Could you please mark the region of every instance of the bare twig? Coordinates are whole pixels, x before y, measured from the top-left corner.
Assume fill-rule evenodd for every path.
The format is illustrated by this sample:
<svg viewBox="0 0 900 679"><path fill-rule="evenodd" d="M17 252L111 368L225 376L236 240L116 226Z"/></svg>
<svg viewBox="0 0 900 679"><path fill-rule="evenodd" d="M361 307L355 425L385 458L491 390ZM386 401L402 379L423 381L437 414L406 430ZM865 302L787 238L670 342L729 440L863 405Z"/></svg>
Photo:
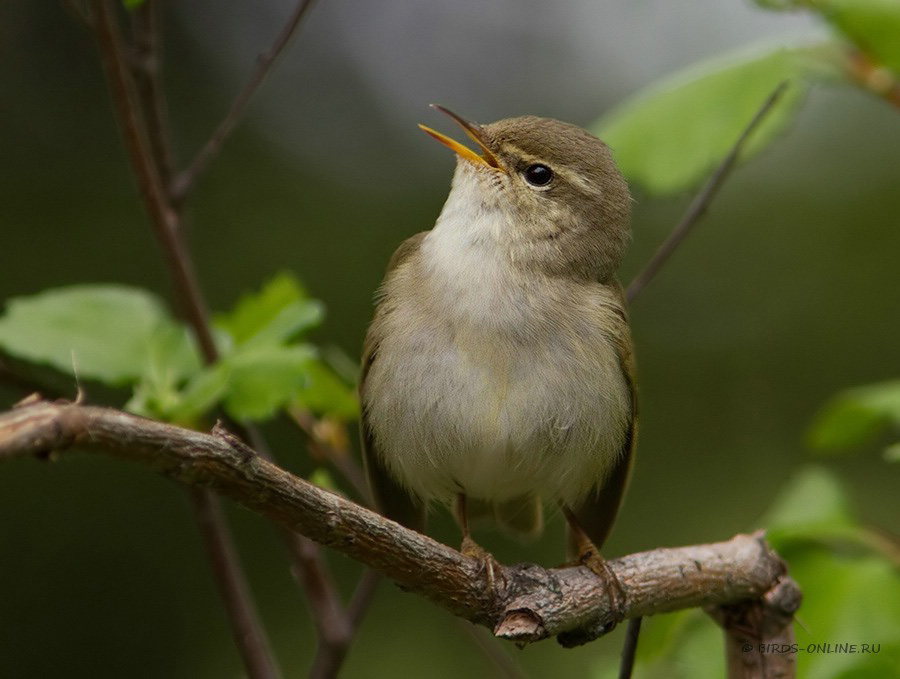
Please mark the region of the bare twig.
<svg viewBox="0 0 900 679"><path fill-rule="evenodd" d="M766 99L745 128L729 152L691 203L682 219L643 269L628 286L626 293L628 301L632 302L653 278L697 222L702 217L718 190L733 168L746 141L759 124L772 109L788 87L788 81L782 81Z"/></svg>
<svg viewBox="0 0 900 679"><path fill-rule="evenodd" d="M319 545L305 537L282 527L281 537L288 548L294 564L293 575L303 589L311 611L311 619L316 629L318 646L311 676L320 679L326 679L337 675L371 595L357 602L356 595L347 610L343 607L337 588L322 557ZM274 462L274 457L257 428L245 427L242 432L243 438L250 441L260 456L267 461ZM365 591L366 578L364 574L357 592ZM217 427L221 435L225 431Z"/></svg>
<svg viewBox="0 0 900 679"><path fill-rule="evenodd" d="M290 529L357 559L459 616L489 627L498 636L524 644L553 636L584 641L607 633L616 620L603 582L584 566L549 569L529 564L499 567L489 581L481 563L332 493L319 488L258 457L250 456L223 438L152 421L110 409L40 401L0 415L0 459L80 448L141 462L174 479L207 487ZM758 535L738 535L727 542L645 552L607 562L626 594L623 613L628 618L700 606L723 606L766 596L767 605L798 600L798 589L786 575L784 564ZM784 630L769 623L753 628L753 617L740 623L742 631L762 643L783 638ZM790 606L781 604L783 621L790 621Z"/></svg>
<svg viewBox="0 0 900 679"><path fill-rule="evenodd" d="M212 570L216 578L233 627L232 631L250 677L275 679L280 676L275 664L266 636L262 631L242 569L239 558L232 541L218 498L207 490L197 487L189 487L188 494L208 554L213 566Z"/></svg>
<svg viewBox="0 0 900 679"><path fill-rule="evenodd" d="M161 76L160 29L156 1L148 0L133 13L134 51L128 60L115 16L107 0L93 0L99 17L95 30L115 109L140 192L157 236L160 240L179 300L208 364L218 357L207 310L182 231L181 201L193 180L215 154L269 70L298 27L312 0L301 1L269 51L261 55L254 76L238 97L222 124L184 177L190 177L177 197L170 192L175 162ZM226 603L235 636L251 676L273 676L275 666L244 581L221 512L208 504L215 500L194 495L192 500ZM356 598L353 609L345 611L315 542L283 530L283 538L293 557L295 575L306 593L318 633L320 655L329 659L329 677L337 673L357 623L372 595ZM361 477L347 456L332 459L336 467L356 485ZM264 442L255 430L245 430L259 451L266 456ZM126 63L132 66L134 81L130 79ZM361 585L372 582L365 578Z"/></svg>
<svg viewBox="0 0 900 679"><path fill-rule="evenodd" d="M114 106L128 156L147 212L156 235L163 248L174 283L188 321L195 333L203 355L209 361L215 360L217 353L209 323L207 306L198 285L192 262L179 232L178 215L169 203L158 172L154 165L153 158L137 105L116 17L109 0L94 0L95 18L95 31Z"/></svg>
<svg viewBox="0 0 900 679"><path fill-rule="evenodd" d="M626 630L626 638L623 644L623 648L619 671L619 679L631 679L635 660L637 647L642 621L642 617L637 617L631 619Z"/></svg>
<svg viewBox="0 0 900 679"><path fill-rule="evenodd" d="M347 608L348 618L354 629L358 626L382 579L381 574L367 568L361 578Z"/></svg>
<svg viewBox="0 0 900 679"><path fill-rule="evenodd" d="M210 138L188 167L175 178L171 186L170 193L176 203L182 201L191 190L198 177L206 168L211 160L219 151L222 145L244 113L249 103L273 65L296 32L313 3L313 0L300 0L286 23L270 48L258 56L256 68L249 81L235 99L230 109Z"/></svg>
<svg viewBox="0 0 900 679"><path fill-rule="evenodd" d="M175 160L168 120L168 113L162 80L161 27L157 0L146 0L132 11L132 19L134 42L132 69L149 141L150 148L162 186L167 187L171 181L174 170Z"/></svg>
<svg viewBox="0 0 900 679"><path fill-rule="evenodd" d="M345 646L352 634L349 621L336 594L337 589L322 559L318 545L304 536L291 532L286 534L290 541L295 560L298 565L294 576L301 580L313 613L313 621L317 629L320 644Z"/></svg>
<svg viewBox="0 0 900 679"><path fill-rule="evenodd" d="M177 296L186 310L188 322L197 337L206 361L211 364L218 357L206 307L182 231L180 208L165 190L172 173L173 154L159 69L160 54L158 21L153 6L145 6L135 16L136 53L133 61L139 99L125 69L124 50L115 19L111 12L105 11L97 31L117 110L134 170L158 238L162 242L167 264L174 280ZM349 621L315 543L285 530L283 537L293 557L295 574L302 586L312 609L320 646L328 657L334 659L332 676L337 671L352 637ZM252 86L240 96L226 121L230 129L243 107L295 30L309 5L309 1L301 3L271 50L263 56ZM267 648L261 626L257 624L254 636L246 634L255 615L249 602L226 601L230 614L239 616L231 621L239 642L243 644L245 662L256 662L254 653ZM220 569L230 562L221 556L234 555L234 549L210 553L215 566ZM216 573L219 583L228 587L238 581L238 573ZM226 596L238 599L248 594L247 587L234 587ZM256 431L246 431L264 456L264 443ZM207 536L207 545L222 544L223 536ZM215 523L203 522L211 530ZM268 660L274 669L274 661L269 654ZM223 522L219 530L228 530ZM235 570L238 565L236 559L232 563Z"/></svg>
<svg viewBox="0 0 900 679"><path fill-rule="evenodd" d="M350 602L345 611L345 634L342 638L334 634L324 636L320 634L316 654L309 675L310 679L328 679L337 675L360 623L373 597L382 578L381 574L366 568L358 583Z"/></svg>
<svg viewBox="0 0 900 679"><path fill-rule="evenodd" d="M94 0L94 30L117 117L138 187L157 237L162 245L181 301L202 351L208 361L214 361L217 353L208 321L208 312L194 273L192 263L180 234L178 216L168 203L135 100L133 84L130 79L117 20L110 0ZM217 500L211 496L201 497L206 491L192 491L191 497L195 518L201 530L229 617L233 634L248 672L253 678L267 679L278 677L279 673L236 555L229 529L217 507Z"/></svg>

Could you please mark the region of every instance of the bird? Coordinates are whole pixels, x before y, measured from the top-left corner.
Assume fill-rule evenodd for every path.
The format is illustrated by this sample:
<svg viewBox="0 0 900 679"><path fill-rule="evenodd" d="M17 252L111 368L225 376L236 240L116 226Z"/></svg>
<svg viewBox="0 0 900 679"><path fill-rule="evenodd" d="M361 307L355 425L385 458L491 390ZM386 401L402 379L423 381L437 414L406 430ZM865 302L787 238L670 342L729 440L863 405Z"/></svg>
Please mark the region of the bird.
<svg viewBox="0 0 900 679"><path fill-rule="evenodd" d="M616 275L631 237L629 188L603 141L577 126L548 118L524 115L481 125L434 104L475 143L475 150L431 128L419 125L426 133L455 152L457 159L449 195L432 229L409 237L395 250L376 296L375 313L364 340L359 388L363 463L376 505L385 516L415 530L424 531L426 508L435 501L450 506L462 533L461 552L480 559L493 559L471 538L470 514L491 511L499 523L527 535L541 531L543 503L554 503L567 520L570 546L575 558L608 581L611 573L600 553L620 507L633 463L637 423L634 353L624 294Z"/></svg>

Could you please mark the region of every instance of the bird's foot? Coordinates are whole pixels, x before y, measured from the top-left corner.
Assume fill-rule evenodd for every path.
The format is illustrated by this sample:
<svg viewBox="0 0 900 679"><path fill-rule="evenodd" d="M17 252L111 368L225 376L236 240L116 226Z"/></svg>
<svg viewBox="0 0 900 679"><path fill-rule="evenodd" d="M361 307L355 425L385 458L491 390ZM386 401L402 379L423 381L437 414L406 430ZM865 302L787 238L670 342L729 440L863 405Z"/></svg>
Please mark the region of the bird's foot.
<svg viewBox="0 0 900 679"><path fill-rule="evenodd" d="M501 564L493 557L493 555L482 547L467 535L463 538L460 551L463 555L477 560L480 566L480 570L484 575L488 589L494 589L499 582L505 585L506 581Z"/></svg>
<svg viewBox="0 0 900 679"><path fill-rule="evenodd" d="M582 551L578 558L578 562L592 571L602 582L609 601L610 613L615 625L625 619L625 610L626 596L624 588L616 575L607 562L591 544L591 547Z"/></svg>

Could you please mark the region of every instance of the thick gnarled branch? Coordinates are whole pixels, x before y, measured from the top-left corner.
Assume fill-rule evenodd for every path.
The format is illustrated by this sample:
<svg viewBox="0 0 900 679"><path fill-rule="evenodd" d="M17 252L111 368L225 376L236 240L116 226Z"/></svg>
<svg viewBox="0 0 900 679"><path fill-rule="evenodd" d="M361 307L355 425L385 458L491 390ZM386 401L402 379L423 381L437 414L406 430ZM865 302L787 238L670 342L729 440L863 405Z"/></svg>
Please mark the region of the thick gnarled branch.
<svg viewBox="0 0 900 679"><path fill-rule="evenodd" d="M548 569L528 563L502 568L489 583L479 562L425 536L405 528L338 495L316 487L256 455L227 435L199 433L106 408L32 400L0 416L0 459L65 451L75 447L141 462L180 482L206 487L324 545L330 546L386 575L406 589L421 594L455 614L491 628L497 635L523 644L556 635L565 644L591 639L615 626L609 600L597 577L584 566ZM800 598L781 561L758 535L739 535L723 543L647 551L608 562L625 590L625 617L643 616L692 607L704 607L721 612L713 615L729 630L728 609L747 601L770 601L772 592L781 592L780 623L771 624L772 616L749 629L746 615L741 620L740 629L759 643L790 633L790 617Z"/></svg>

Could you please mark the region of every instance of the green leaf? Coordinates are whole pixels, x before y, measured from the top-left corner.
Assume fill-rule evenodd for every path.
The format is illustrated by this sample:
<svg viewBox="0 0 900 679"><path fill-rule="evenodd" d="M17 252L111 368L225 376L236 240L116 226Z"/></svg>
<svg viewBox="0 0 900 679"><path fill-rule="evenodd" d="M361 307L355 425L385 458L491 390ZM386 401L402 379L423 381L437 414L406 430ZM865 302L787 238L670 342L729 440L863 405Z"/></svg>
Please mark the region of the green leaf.
<svg viewBox="0 0 900 679"><path fill-rule="evenodd" d="M852 513L847 495L838 479L829 471L819 466L809 466L799 471L780 494L762 520L762 526L766 527L768 540L777 548L784 547L793 542L825 539L846 538L854 541L858 540L858 527Z"/></svg>
<svg viewBox="0 0 900 679"><path fill-rule="evenodd" d="M228 391L230 374L228 365L220 362L205 368L194 376L184 388L163 404L154 412L154 416L173 422L191 426L200 416L209 412L224 398Z"/></svg>
<svg viewBox="0 0 900 679"><path fill-rule="evenodd" d="M185 327L172 323L162 323L151 338L148 354L143 373L134 390L133 396L125 406L127 410L144 416L172 421L171 413L183 402L183 395L179 390L185 380L197 374L203 368L199 353L193 338Z"/></svg>
<svg viewBox="0 0 900 679"><path fill-rule="evenodd" d="M784 556L807 550L812 545L826 545L844 553L877 554L891 562L900 562L900 554L893 542L867 527L857 519L851 509L847 493L836 476L826 469L816 466L810 466L798 471L761 521L767 532L766 538Z"/></svg>
<svg viewBox="0 0 900 679"><path fill-rule="evenodd" d="M900 667L900 579L888 554L860 538L855 545L868 549L834 549L834 538L863 531L850 512L847 496L836 477L824 468L810 467L796 475L768 512L763 524L770 528L767 538L788 562L791 577L797 581L803 593L803 605L797 614L796 628L798 676L828 679L894 676L893 668ZM646 635L642 633L636 676L680 679L724 676L723 656L708 651L721 643L721 631L697 609L648 619ZM615 663L599 662L592 676L601 679L616 677ZM854 649L835 650L838 644L855 644ZM862 644L868 644L868 652L862 651Z"/></svg>
<svg viewBox="0 0 900 679"><path fill-rule="evenodd" d="M177 396L169 402L168 408L157 415L172 421L188 423L222 403L226 411L235 418L259 421L269 419L287 404L296 404L316 413L325 413L344 419L357 417L358 407L354 389L343 382L321 362L315 349L309 345L270 345L262 347L243 347L197 374Z"/></svg>
<svg viewBox="0 0 900 679"><path fill-rule="evenodd" d="M810 445L820 451L846 449L869 442L890 425L900 427L900 380L896 380L852 389L838 394L816 417L812 425L808 436Z"/></svg>
<svg viewBox="0 0 900 679"><path fill-rule="evenodd" d="M711 653L709 649L722 648L722 630L707 616L697 609L644 618L634 676L652 679L693 679L697 677L720 677L725 675L725 659L722 653ZM618 675L618 659L605 658L597 662L590 675L594 679L615 679Z"/></svg>
<svg viewBox="0 0 900 679"><path fill-rule="evenodd" d="M313 348L307 345L290 346L270 346L239 352L223 361L222 367L227 371L228 376L224 407L229 414L238 419L264 420L271 417L309 384L309 366L316 354Z"/></svg>
<svg viewBox="0 0 900 679"><path fill-rule="evenodd" d="M807 87L805 78L824 63L832 47L821 45L812 47L757 50L749 54L745 51L716 58L672 76L627 101L593 124L590 129L610 146L616 162L626 177L654 194L668 194L688 189L707 177L727 154L765 100L782 81L790 80L789 87L746 142L742 159L746 159L763 148L791 122Z"/></svg>
<svg viewBox="0 0 900 679"><path fill-rule="evenodd" d="M900 76L900 2L896 0L817 0L810 5L822 13L823 17L866 54L877 63L887 67Z"/></svg>
<svg viewBox="0 0 900 679"><path fill-rule="evenodd" d="M162 336L172 333L175 326L160 299L145 291L118 285L81 285L44 291L33 296L16 298L8 301L5 315L0 320L0 347L11 355L24 360L49 365L64 372L114 385L120 385L135 381L142 375L149 357ZM180 361L189 361L182 353Z"/></svg>
<svg viewBox="0 0 900 679"><path fill-rule="evenodd" d="M290 273L280 273L265 285L259 293L244 295L231 313L219 315L216 319L216 324L230 335L237 345L250 344L261 345L282 343L296 337L305 331L319 324L324 316L324 310L320 302L309 299L299 282Z"/></svg>
<svg viewBox="0 0 900 679"><path fill-rule="evenodd" d="M343 420L355 419L359 413L359 407L355 389L343 381L325 364L317 360L308 362L306 367L308 380L304 386L297 392L294 402L299 405L311 411L318 413L326 413Z"/></svg>
<svg viewBox="0 0 900 679"><path fill-rule="evenodd" d="M900 585L895 566L886 559L875 554L853 555L839 554L820 547L796 553L789 558L790 573L804 591L803 605L797 615L800 622L795 628L797 644L802 650L798 655L797 676L827 679L863 676L896 676L896 668L900 666ZM835 644L856 644L856 651L835 652ZM860 652L860 644L868 644L870 649L878 644L878 654ZM828 650L825 644L831 644L832 650Z"/></svg>

